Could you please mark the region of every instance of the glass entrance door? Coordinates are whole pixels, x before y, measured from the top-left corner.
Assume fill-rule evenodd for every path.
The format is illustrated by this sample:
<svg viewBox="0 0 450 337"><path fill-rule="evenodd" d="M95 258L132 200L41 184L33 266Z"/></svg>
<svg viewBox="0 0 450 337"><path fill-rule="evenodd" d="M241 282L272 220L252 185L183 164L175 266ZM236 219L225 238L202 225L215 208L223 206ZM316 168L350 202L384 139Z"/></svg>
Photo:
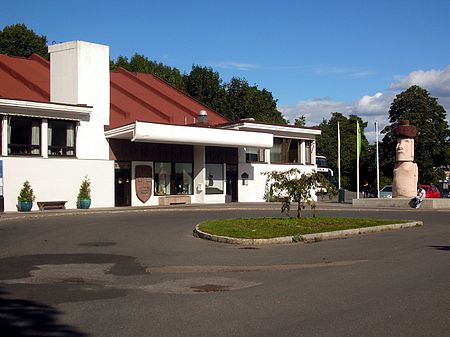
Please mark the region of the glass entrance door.
<svg viewBox="0 0 450 337"><path fill-rule="evenodd" d="M238 200L238 169L237 165L231 164L226 164L226 182L227 180L226 188L226 192L227 196L229 196L231 200L231 202L237 202Z"/></svg>
<svg viewBox="0 0 450 337"><path fill-rule="evenodd" d="M126 206L131 206L131 162L115 162L115 207Z"/></svg>

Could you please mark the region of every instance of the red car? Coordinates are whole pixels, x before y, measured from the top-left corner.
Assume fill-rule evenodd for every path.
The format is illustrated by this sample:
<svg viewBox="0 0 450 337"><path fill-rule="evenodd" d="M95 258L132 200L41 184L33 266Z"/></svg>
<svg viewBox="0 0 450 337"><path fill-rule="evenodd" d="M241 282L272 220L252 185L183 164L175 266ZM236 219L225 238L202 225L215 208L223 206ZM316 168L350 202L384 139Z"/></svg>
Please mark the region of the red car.
<svg viewBox="0 0 450 337"><path fill-rule="evenodd" d="M420 187L424 189L426 192L426 198L441 198L441 195L438 189L435 185L420 185Z"/></svg>

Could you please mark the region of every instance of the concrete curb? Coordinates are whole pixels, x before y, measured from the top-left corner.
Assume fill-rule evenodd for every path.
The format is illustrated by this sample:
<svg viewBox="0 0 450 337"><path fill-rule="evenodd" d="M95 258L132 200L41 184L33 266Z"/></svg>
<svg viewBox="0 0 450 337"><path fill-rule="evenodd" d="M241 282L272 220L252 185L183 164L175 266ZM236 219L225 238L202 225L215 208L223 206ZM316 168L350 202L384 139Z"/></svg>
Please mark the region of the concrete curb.
<svg viewBox="0 0 450 337"><path fill-rule="evenodd" d="M411 221L406 223L394 224L354 229L336 231L295 236L280 237L267 239L245 239L214 235L204 232L199 229L199 224L197 224L194 230L194 234L203 239L224 243L243 245L256 245L279 244L296 243L301 242L308 243L326 240L340 239L358 235L385 231L412 227L423 226L423 221Z"/></svg>

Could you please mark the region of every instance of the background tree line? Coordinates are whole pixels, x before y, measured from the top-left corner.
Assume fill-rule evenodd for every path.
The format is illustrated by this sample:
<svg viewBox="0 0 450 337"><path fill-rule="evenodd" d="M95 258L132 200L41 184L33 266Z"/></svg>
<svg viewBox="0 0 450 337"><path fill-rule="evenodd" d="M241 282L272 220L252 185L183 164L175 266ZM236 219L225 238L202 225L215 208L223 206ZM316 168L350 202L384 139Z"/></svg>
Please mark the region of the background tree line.
<svg viewBox="0 0 450 337"><path fill-rule="evenodd" d="M245 118L253 118L257 121L278 124L289 123L277 109L277 101L268 89L261 89L256 85L250 85L246 79L234 77L228 82L224 82L218 73L210 67L193 65L189 73L182 73L179 69L148 59L145 55L135 54L129 59L125 55L109 62L112 70L122 67L132 72L141 72L153 74L199 101L234 121ZM438 168L448 166L450 161L450 132L446 117L446 111L428 91L418 86L413 86L396 96L389 110L389 124L382 131L383 138L380 145L381 186L391 182L394 168L396 140L392 132L401 120L407 119L417 127L417 136L415 140L415 159L419 168L419 182L424 183L436 182L443 177L443 172ZM324 119L319 126L323 132L317 139L317 154L326 156L331 167L337 176L337 122L339 121L341 133L341 166L342 186L354 190L356 186L356 121L360 124L362 135L360 166L361 183L366 180L374 187L376 183L375 144L369 144L364 134L367 123L355 115L345 116L338 112L333 112L329 120ZM0 32L0 53L16 56L29 56L35 52L48 60L47 47L47 36L38 35L23 23L4 27ZM304 114L295 119L294 126L304 126L306 121Z"/></svg>
<svg viewBox="0 0 450 337"><path fill-rule="evenodd" d="M450 163L450 130L446 118L446 111L438 102L437 98L431 97L428 91L418 86L414 85L397 95L390 106L389 115L389 123L381 132L382 140L379 144L380 176L380 187L392 182L396 147L397 142L393 131L401 120L409 120L411 125L415 125L417 129L417 135L415 139L415 161L418 165L419 171L419 183L426 184L435 183L446 177L442 168L448 167ZM339 120L341 136L341 164L342 186L356 191L356 121L358 120L362 130L367 127L367 123L363 122L360 117L352 115L348 118L335 111L329 120L325 120L319 125L323 134L317 138L317 154L326 156L331 167L337 176L337 124ZM362 137L360 164L360 186L366 180L372 187L376 186L376 144L369 144L363 132Z"/></svg>
<svg viewBox="0 0 450 337"><path fill-rule="evenodd" d="M257 121L270 123L283 124L287 124L280 111L277 110L277 101L273 96L271 92L266 89L260 89L256 84L251 86L245 78L234 77L228 82L223 82L218 72L209 67L197 65L193 65L189 73L182 74L180 70L149 59L143 55L135 54L129 59L124 56L119 56L116 61L111 60L110 65L112 70L121 67L129 71L147 73L153 74L202 103L215 110L233 121L235 121L245 118L253 118Z"/></svg>

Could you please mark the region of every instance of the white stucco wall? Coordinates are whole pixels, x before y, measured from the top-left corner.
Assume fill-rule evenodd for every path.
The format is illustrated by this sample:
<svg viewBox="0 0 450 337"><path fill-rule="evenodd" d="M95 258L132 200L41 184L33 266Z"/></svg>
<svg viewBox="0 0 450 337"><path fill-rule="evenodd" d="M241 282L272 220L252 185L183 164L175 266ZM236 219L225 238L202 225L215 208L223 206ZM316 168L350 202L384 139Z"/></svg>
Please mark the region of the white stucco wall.
<svg viewBox="0 0 450 337"><path fill-rule="evenodd" d="M33 210L38 210L37 201L42 201L63 200L67 201L66 208L76 208L77 196L81 182L87 174L91 182L91 196L92 200L91 207L114 207L114 161L105 160L55 159L21 157L2 157L3 165L3 172L5 211L17 211L17 198L25 180L29 181L36 197L36 202L33 205Z"/></svg>
<svg viewBox="0 0 450 337"><path fill-rule="evenodd" d="M314 170L317 170L315 165L273 164L267 163L245 163L245 153L244 149L239 149L239 164L238 173L239 177L238 188L238 202L264 202L265 187L267 176L263 174L264 172L275 171L287 171L292 168L296 168L305 173L310 173ZM244 186L241 176L244 172L248 174L249 178ZM268 159L270 154L267 150L266 157Z"/></svg>

